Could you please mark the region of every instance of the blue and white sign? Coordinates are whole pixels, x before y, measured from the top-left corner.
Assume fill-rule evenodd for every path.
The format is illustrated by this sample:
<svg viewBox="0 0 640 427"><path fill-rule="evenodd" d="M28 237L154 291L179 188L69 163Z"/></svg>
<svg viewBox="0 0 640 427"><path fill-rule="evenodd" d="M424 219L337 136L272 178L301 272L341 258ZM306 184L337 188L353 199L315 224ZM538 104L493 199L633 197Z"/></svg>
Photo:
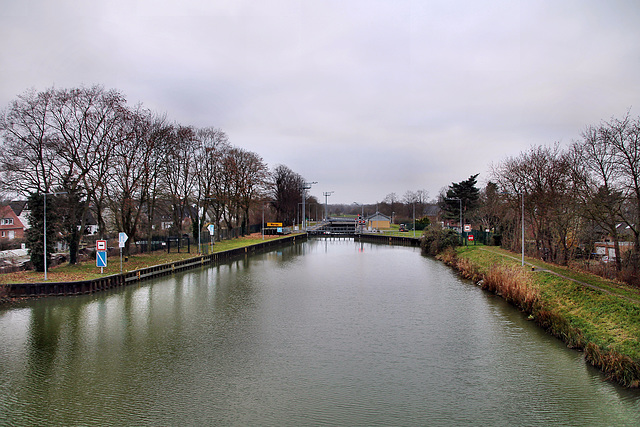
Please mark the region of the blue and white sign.
<svg viewBox="0 0 640 427"><path fill-rule="evenodd" d="M214 235L215 233L215 226L213 224L209 224L207 228L208 228L210 235Z"/></svg>
<svg viewBox="0 0 640 427"><path fill-rule="evenodd" d="M107 252L105 251L97 251L96 254L96 266L99 267L107 267Z"/></svg>
<svg viewBox="0 0 640 427"><path fill-rule="evenodd" d="M128 239L128 235L124 232L120 232L119 235L119 247L121 248L125 247L125 243Z"/></svg>

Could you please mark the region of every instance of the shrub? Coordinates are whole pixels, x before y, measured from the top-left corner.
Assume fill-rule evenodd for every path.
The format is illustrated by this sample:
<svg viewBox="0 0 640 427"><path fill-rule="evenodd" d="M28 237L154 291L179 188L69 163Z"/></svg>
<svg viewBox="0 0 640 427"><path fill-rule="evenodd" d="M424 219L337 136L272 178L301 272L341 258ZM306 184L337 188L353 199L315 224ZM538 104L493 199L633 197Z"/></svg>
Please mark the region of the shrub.
<svg viewBox="0 0 640 427"><path fill-rule="evenodd" d="M424 231L421 238L421 245L422 253L434 256L442 252L448 248L455 248L459 243L459 237L456 231L449 229L445 229L438 225L429 225Z"/></svg>

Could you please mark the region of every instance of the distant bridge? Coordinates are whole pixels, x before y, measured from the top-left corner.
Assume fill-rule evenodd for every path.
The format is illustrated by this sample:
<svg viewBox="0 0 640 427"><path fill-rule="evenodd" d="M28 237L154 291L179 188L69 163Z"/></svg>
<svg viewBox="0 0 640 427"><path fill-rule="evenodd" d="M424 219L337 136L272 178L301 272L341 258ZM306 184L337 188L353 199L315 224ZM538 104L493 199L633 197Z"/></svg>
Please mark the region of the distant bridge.
<svg viewBox="0 0 640 427"><path fill-rule="evenodd" d="M357 233L361 233L363 230L357 226L356 219L354 218L328 218L328 219L307 228L307 234L328 234L337 235L335 234L343 235L348 234L353 235Z"/></svg>

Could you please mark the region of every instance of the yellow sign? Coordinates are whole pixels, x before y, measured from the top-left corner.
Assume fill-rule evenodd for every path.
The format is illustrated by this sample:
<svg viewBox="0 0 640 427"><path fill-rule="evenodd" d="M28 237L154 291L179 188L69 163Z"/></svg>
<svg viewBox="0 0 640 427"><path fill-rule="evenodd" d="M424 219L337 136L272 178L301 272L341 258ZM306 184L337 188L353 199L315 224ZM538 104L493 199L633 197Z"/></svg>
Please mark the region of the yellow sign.
<svg viewBox="0 0 640 427"><path fill-rule="evenodd" d="M267 225L267 227L282 227L283 224L281 223L272 222L268 222Z"/></svg>

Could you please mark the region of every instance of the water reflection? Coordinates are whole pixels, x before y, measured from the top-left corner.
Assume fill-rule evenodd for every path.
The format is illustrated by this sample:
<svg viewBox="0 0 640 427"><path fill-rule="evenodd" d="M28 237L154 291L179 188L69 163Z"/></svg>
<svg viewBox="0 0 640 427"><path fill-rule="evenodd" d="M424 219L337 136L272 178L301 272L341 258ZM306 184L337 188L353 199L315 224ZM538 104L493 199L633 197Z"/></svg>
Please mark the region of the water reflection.
<svg viewBox="0 0 640 427"><path fill-rule="evenodd" d="M453 425L488 424L495 425L584 424L636 425L640 420L639 392L622 389L604 381L601 375L585 365L580 355L538 329L501 300L459 280L451 270L410 248L368 244L342 239L316 239L303 244L103 294L67 299L45 299L0 312L0 424L165 425L256 425Z"/></svg>

